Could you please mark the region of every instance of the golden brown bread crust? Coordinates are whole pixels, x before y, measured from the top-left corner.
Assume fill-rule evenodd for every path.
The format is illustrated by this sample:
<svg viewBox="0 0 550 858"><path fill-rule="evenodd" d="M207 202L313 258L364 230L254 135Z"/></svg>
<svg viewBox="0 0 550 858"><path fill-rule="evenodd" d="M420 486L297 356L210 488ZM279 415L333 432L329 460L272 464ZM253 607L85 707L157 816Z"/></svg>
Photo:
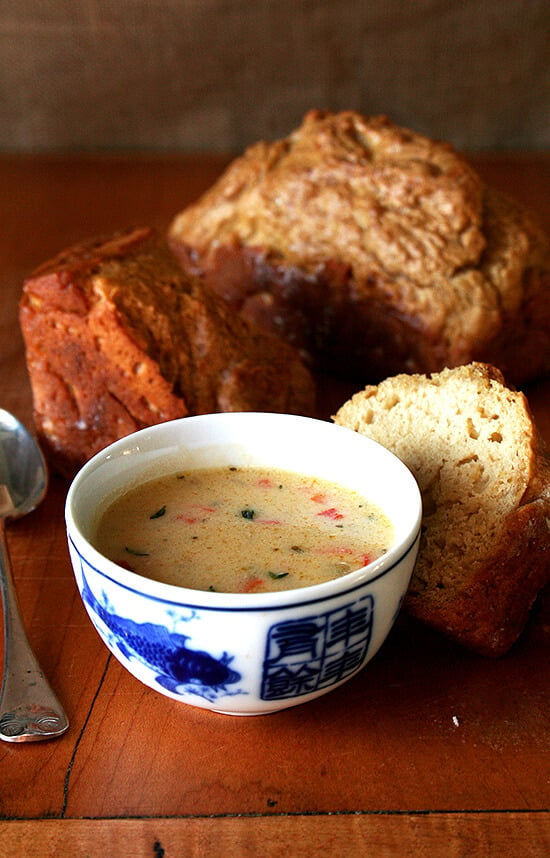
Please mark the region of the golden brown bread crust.
<svg viewBox="0 0 550 858"><path fill-rule="evenodd" d="M219 181L196 202L173 219L169 238L187 270L201 274L243 314L314 354L320 365L373 381L401 372L426 372L478 360L492 360L516 383L550 372L550 268L547 241L532 216L516 203L486 186L464 159L449 146L396 126L384 117L367 119L352 111L337 113L310 111L301 126L284 140L254 145L231 164Z"/></svg>
<svg viewBox="0 0 550 858"><path fill-rule="evenodd" d="M505 654L517 640L528 620L532 606L542 589L549 583L550 555L547 520L550 514L548 502L539 499L528 504L524 504L508 516L504 523L501 548L486 559L486 566L478 568L455 598L439 605L427 603L420 592L411 590L407 597L406 607L410 614L465 646L485 656L499 657ZM546 475L550 479L550 469Z"/></svg>
<svg viewBox="0 0 550 858"><path fill-rule="evenodd" d="M226 303L194 278L185 275L165 241L147 227L77 245L41 266L25 281L19 313L33 395L36 429L54 467L69 476L89 457L114 440L144 426L195 413L237 410L294 411L311 415L314 409L314 384L298 354L286 344L259 331L228 309Z"/></svg>
<svg viewBox="0 0 550 858"><path fill-rule="evenodd" d="M457 641L485 655L500 656L509 649L523 629L536 596L550 579L550 467L547 450L537 430L524 395L507 387L501 373L492 366L476 363L430 375L403 375L385 380L377 386L366 386L339 409L334 421L373 438L395 452L409 467L419 483L423 499L423 529L419 556L405 603L408 612Z"/></svg>

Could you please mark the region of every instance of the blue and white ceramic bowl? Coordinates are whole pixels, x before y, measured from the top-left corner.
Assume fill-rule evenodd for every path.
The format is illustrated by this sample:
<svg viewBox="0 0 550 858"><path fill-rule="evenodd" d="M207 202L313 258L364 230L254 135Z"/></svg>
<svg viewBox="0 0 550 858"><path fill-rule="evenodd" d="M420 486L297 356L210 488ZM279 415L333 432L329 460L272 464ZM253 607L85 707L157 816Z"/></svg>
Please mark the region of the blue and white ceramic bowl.
<svg viewBox="0 0 550 858"><path fill-rule="evenodd" d="M259 413L224 413L184 418L141 430L107 447L83 466L70 487L66 504L66 522L69 547L77 584L90 618L106 645L129 672L148 686L169 697L199 707L230 714L263 714L306 702L334 689L354 675L374 656L391 629L408 586L417 554L421 516L421 498L415 479L399 459L377 443L350 430L322 421L290 415ZM395 527L395 542L385 555L361 569L322 584L274 593L234 594L201 591L155 582L118 566L99 553L90 541L99 517L112 499L138 482L182 469L228 465L280 468L327 479L363 493L383 510Z"/></svg>

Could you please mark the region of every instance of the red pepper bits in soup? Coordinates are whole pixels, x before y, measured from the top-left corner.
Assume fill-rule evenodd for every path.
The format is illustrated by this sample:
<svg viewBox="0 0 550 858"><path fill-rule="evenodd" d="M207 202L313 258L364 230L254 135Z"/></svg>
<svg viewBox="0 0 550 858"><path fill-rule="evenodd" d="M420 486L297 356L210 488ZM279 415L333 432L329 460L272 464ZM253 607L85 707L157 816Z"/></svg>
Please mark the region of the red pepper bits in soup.
<svg viewBox="0 0 550 858"><path fill-rule="evenodd" d="M147 482L117 498L101 517L94 540L96 548L111 560L139 574L163 582L199 590L250 593L300 588L324 582L363 567L386 552L393 542L393 528L386 516L364 496L330 482L282 470L225 467L196 470L162 477Z"/></svg>

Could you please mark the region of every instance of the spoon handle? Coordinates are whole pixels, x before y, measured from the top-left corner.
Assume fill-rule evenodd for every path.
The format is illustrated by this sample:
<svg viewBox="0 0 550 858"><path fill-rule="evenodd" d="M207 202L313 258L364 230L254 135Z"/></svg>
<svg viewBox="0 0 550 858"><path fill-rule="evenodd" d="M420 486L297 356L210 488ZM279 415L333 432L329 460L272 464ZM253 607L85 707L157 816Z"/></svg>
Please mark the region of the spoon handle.
<svg viewBox="0 0 550 858"><path fill-rule="evenodd" d="M21 618L12 574L4 523L0 520L0 585L2 593L4 624L4 667L2 687L0 693L0 739L7 742L24 742L39 741L54 738L65 732L68 726L68 719L44 675L29 644Z"/></svg>

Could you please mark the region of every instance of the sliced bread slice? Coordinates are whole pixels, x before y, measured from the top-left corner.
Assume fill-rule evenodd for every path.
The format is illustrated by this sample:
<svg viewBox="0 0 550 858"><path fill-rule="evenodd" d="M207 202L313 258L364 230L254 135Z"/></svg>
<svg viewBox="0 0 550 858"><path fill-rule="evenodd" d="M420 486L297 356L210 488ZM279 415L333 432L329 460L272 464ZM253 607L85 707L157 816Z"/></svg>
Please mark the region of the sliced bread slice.
<svg viewBox="0 0 550 858"><path fill-rule="evenodd" d="M507 387L501 372L488 364L474 363L428 375L398 375L357 393L334 415L335 422L371 437L396 453L412 471L420 486L424 505L423 532L418 561L405 603L409 613L481 654L498 656L507 651L521 633L538 592L550 579L550 460L524 395Z"/></svg>

